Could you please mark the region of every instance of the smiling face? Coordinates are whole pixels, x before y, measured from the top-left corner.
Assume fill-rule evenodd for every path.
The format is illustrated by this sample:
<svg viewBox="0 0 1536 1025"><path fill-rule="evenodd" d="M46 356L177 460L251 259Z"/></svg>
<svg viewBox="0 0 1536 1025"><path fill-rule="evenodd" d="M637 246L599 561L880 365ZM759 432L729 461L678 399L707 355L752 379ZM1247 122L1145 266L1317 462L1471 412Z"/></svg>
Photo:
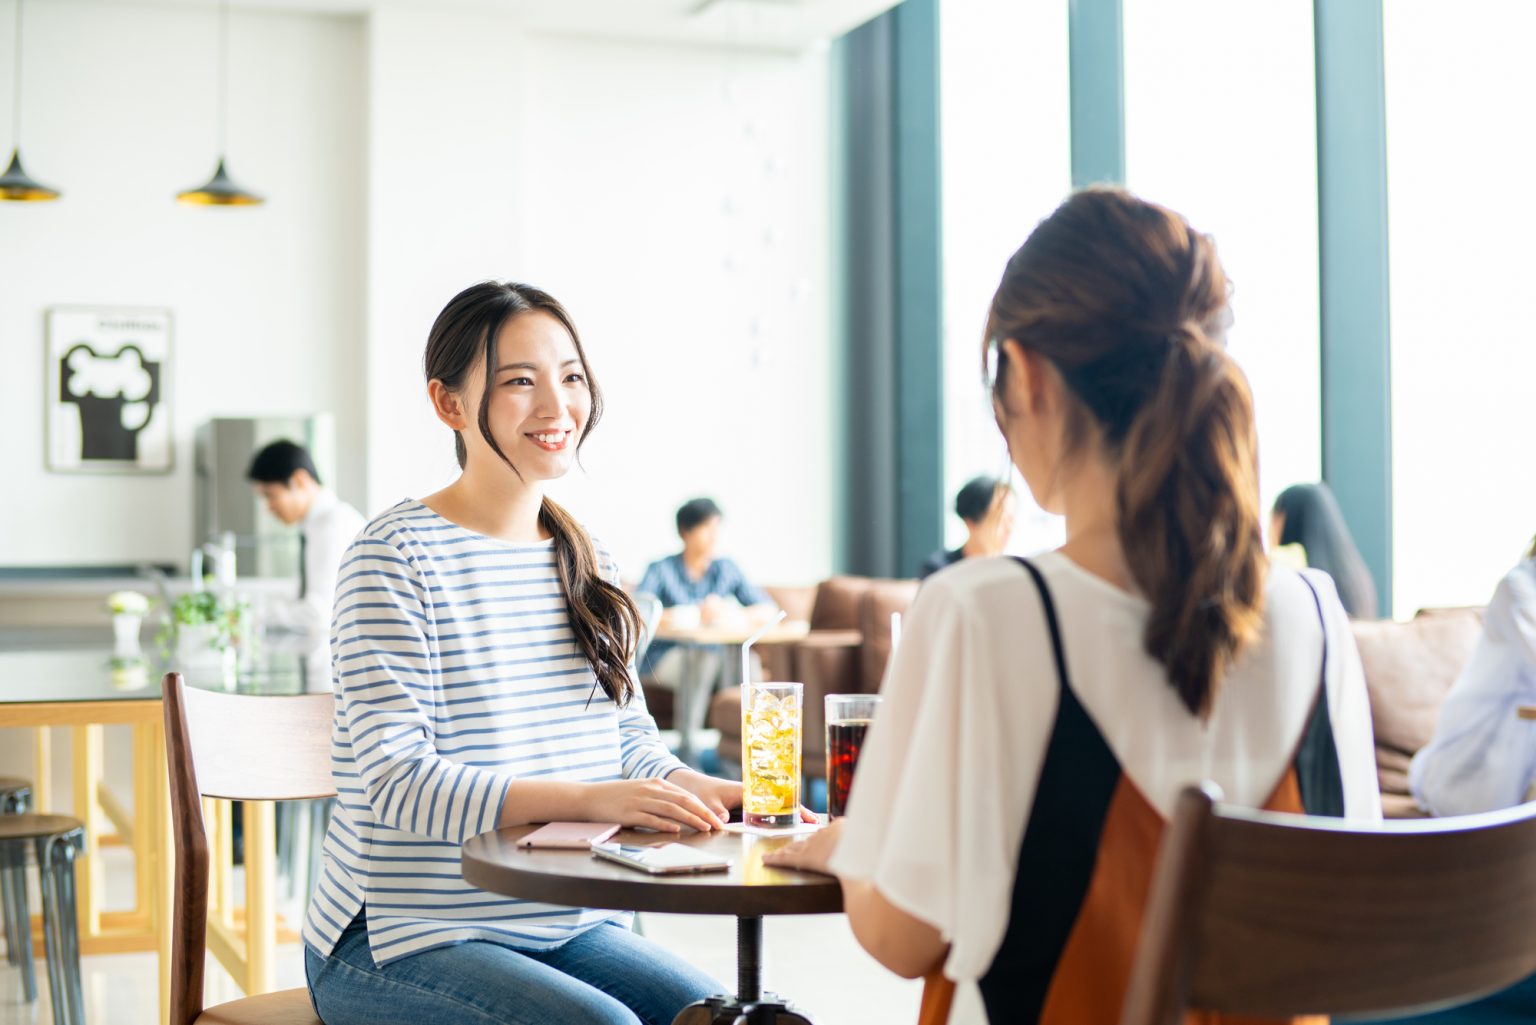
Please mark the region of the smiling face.
<svg viewBox="0 0 1536 1025"><path fill-rule="evenodd" d="M496 360L487 397L485 367L479 366L468 377L464 394L458 397L462 424L451 424L460 432L466 446L468 467L507 467L479 430L479 411L485 398L490 431L502 453L526 482L560 478L569 470L592 411L592 396L583 364L573 338L556 317L537 309L512 316L502 324L496 340Z"/></svg>

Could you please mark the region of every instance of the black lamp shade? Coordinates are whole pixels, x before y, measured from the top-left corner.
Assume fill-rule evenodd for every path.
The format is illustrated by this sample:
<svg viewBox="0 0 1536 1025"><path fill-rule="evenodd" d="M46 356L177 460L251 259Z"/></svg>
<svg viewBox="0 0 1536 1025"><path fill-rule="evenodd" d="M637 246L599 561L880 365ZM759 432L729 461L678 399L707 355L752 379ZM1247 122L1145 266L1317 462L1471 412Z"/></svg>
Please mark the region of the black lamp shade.
<svg viewBox="0 0 1536 1025"><path fill-rule="evenodd" d="M4 174L0 176L0 201L46 201L58 199L60 194L57 190L41 184L30 177L25 171L20 160L19 148L13 152L12 159Z"/></svg>
<svg viewBox="0 0 1536 1025"><path fill-rule="evenodd" d="M228 176L222 156L212 177L206 184L176 194L178 201L191 205L251 206L264 204L266 198L240 187Z"/></svg>

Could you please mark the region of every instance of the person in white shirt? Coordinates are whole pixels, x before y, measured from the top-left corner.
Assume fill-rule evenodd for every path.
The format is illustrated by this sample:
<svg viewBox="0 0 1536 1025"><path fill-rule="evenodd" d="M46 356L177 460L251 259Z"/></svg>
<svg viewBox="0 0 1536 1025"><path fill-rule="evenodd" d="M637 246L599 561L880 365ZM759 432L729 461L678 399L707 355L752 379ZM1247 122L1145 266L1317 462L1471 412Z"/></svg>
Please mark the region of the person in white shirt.
<svg viewBox="0 0 1536 1025"><path fill-rule="evenodd" d="M345 551L367 523L361 514L323 485L309 451L292 441L280 440L267 445L254 456L247 475L273 515L286 525L300 527L300 555L298 601L277 605L266 610L269 625L301 633L318 645L329 633L340 567Z"/></svg>
<svg viewBox="0 0 1536 1025"><path fill-rule="evenodd" d="M1162 831L1184 787L1211 780L1235 806L1374 820L1381 818L1370 713L1361 665L1338 594L1324 573L1271 568L1263 550L1253 403L1243 372L1225 351L1229 288L1212 242L1175 213L1114 188L1079 191L1039 225L1008 263L993 301L985 341L996 419L1013 461L1040 507L1065 518L1066 544L1031 560L977 557L938 571L923 584L883 683L883 704L868 733L845 816L805 841L768 854L764 863L836 874L853 934L874 958L903 977L929 976L929 1007L942 1010L955 983L994 1025L1071 1025L1119 1020Z"/></svg>
<svg viewBox="0 0 1536 1025"><path fill-rule="evenodd" d="M1437 816L1467 814L1510 807L1526 799L1536 779L1536 722L1519 718L1518 706L1536 703L1536 552L1535 548L1499 584L1485 612L1482 637L1444 702L1431 742L1412 759L1409 775L1410 790L1421 807Z"/></svg>

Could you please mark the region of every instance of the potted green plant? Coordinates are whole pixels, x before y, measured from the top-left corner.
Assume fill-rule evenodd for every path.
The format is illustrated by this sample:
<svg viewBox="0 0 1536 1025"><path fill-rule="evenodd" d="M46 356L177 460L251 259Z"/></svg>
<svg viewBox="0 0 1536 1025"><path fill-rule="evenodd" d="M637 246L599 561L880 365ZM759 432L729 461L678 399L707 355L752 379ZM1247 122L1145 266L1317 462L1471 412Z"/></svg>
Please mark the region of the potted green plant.
<svg viewBox="0 0 1536 1025"><path fill-rule="evenodd" d="M163 649L173 657L177 668L188 674L217 672L227 685L232 685L236 676L236 640L241 622L242 608L238 603L226 602L216 593L204 590L181 595L171 605L168 618L159 638Z"/></svg>

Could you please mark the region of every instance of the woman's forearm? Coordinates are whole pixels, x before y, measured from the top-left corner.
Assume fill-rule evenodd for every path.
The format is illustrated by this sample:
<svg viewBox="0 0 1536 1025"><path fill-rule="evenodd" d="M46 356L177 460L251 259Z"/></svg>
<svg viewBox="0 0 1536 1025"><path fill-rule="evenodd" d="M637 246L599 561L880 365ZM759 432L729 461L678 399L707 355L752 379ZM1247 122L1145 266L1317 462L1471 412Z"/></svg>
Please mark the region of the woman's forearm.
<svg viewBox="0 0 1536 1025"><path fill-rule="evenodd" d="M842 879L845 912L858 942L876 960L891 971L905 978L918 978L939 969L948 953L948 946L937 929L890 903L871 883Z"/></svg>
<svg viewBox="0 0 1536 1025"><path fill-rule="evenodd" d="M501 827L556 821L584 821L588 785L574 782L514 780L509 787L502 805L499 823Z"/></svg>

